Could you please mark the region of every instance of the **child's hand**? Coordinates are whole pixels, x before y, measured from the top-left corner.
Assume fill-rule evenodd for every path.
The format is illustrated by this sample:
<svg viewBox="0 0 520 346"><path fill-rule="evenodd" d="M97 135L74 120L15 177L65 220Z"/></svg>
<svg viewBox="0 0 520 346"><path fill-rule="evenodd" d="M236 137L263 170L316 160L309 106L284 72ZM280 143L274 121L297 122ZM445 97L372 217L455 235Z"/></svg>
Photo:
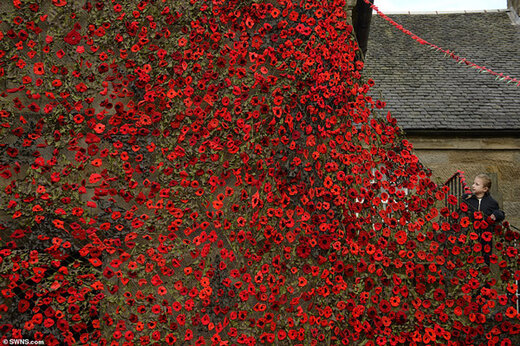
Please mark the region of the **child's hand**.
<svg viewBox="0 0 520 346"><path fill-rule="evenodd" d="M490 218L494 221L496 221L496 218L494 214L491 214Z"/></svg>

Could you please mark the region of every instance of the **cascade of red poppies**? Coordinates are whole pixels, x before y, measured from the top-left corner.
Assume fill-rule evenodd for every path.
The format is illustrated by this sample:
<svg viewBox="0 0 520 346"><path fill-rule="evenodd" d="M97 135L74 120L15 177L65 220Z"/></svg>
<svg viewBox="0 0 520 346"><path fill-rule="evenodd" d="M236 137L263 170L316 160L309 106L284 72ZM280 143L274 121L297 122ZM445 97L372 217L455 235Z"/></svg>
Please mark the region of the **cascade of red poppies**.
<svg viewBox="0 0 520 346"><path fill-rule="evenodd" d="M0 280L0 332L2 340L17 339L44 340L46 344L248 344L273 343L278 345L341 344L513 344L519 341L519 318L515 307L518 270L517 234L477 214L473 215L446 188L435 185L383 103L366 95L374 82L362 76L363 63L360 59L345 1L225 1L64 1L45 2L16 0L0 5L0 80L5 86L0 96L0 205ZM493 237L493 247L479 241ZM489 265L485 262L483 252L491 252Z"/></svg>

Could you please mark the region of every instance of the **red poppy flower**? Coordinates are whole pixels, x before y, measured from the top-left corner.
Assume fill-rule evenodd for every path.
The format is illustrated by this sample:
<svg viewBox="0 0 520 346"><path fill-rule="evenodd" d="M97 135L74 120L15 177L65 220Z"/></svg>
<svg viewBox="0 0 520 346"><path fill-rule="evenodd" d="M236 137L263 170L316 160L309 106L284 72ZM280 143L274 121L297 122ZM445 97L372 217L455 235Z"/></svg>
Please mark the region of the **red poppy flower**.
<svg viewBox="0 0 520 346"><path fill-rule="evenodd" d="M45 74L44 65L44 63L40 62L38 62L33 65L33 72L37 75L41 75Z"/></svg>
<svg viewBox="0 0 520 346"><path fill-rule="evenodd" d="M52 0L53 5L57 6L58 7L62 7L66 5L67 5L67 1L65 0Z"/></svg>
<svg viewBox="0 0 520 346"><path fill-rule="evenodd" d="M72 45L77 45L82 39L82 38L81 34L74 29L73 29L64 37L64 41L69 44ZM52 0L54 1L56 0Z"/></svg>
<svg viewBox="0 0 520 346"><path fill-rule="evenodd" d="M43 325L47 328L48 328L52 327L55 323L54 319L48 318L46 318L43 323Z"/></svg>
<svg viewBox="0 0 520 346"><path fill-rule="evenodd" d="M18 311L21 313L23 313L29 309L31 304L30 303L30 302L24 299L21 299L18 304Z"/></svg>
<svg viewBox="0 0 520 346"><path fill-rule="evenodd" d="M400 229L395 235L396 242L401 245L405 244L407 241L407 235L405 231L401 230Z"/></svg>

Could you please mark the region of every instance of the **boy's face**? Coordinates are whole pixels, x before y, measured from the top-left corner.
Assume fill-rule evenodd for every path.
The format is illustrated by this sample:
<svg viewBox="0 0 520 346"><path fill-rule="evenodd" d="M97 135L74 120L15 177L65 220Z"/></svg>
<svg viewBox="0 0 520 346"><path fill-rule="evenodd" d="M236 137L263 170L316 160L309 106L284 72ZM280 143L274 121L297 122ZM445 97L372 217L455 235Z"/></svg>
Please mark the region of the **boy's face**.
<svg viewBox="0 0 520 346"><path fill-rule="evenodd" d="M484 187L484 182L480 177L479 179L478 177L474 179L474 182L471 189L474 195L478 197L483 197L488 190L488 187Z"/></svg>

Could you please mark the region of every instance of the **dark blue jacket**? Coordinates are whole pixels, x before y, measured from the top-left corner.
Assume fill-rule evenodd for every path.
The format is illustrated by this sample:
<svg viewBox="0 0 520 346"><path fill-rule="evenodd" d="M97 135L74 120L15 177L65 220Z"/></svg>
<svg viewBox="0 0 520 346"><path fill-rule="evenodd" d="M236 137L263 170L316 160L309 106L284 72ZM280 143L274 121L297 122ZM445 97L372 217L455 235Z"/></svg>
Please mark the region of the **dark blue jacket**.
<svg viewBox="0 0 520 346"><path fill-rule="evenodd" d="M473 215L475 211L481 211L484 216L484 221L488 216L494 215L496 219L495 222L499 223L503 221L505 217L505 213L500 209L498 203L493 199L488 192L481 200L479 206L479 201L477 197L472 194L468 194L463 196L461 202L466 204L468 207L468 212L470 215L470 217L473 221Z"/></svg>

